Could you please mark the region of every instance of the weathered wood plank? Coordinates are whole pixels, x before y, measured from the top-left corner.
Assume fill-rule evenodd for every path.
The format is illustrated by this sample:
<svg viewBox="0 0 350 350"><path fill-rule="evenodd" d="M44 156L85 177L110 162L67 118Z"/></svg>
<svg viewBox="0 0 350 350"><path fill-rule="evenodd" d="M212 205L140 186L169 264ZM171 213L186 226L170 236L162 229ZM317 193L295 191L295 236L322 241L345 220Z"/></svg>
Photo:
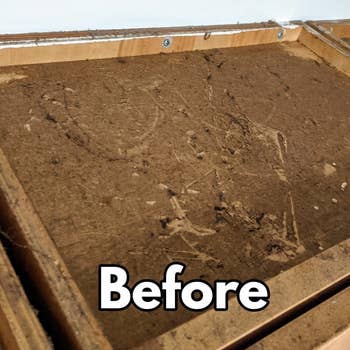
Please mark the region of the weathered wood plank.
<svg viewBox="0 0 350 350"><path fill-rule="evenodd" d="M270 305L265 309L257 313L248 312L239 305L236 299L230 299L228 311L220 312L211 310L184 324L144 344L138 349L187 349L200 350L221 349L237 345L243 340L261 330L273 322L276 322L324 293L331 287L342 281L350 282L350 238L340 244L331 248L312 258L290 269L267 281L270 291Z"/></svg>
<svg viewBox="0 0 350 350"><path fill-rule="evenodd" d="M249 350L277 350L290 348L292 343L294 348L301 350L311 350L316 348L325 349L337 349L331 347L331 344L339 343L348 338L348 344L350 344L350 329L343 334L343 330L350 326L350 312L345 312L350 309L350 287L335 295L271 334L249 348ZM346 349L346 347L339 347L339 349Z"/></svg>
<svg viewBox="0 0 350 350"><path fill-rule="evenodd" d="M4 41L0 42L0 66L4 66L73 61L92 59L102 59L118 57L146 55L164 53L169 53L198 50L234 47L272 43L282 41L296 41L302 26L293 25L285 28L279 27L240 29L196 33L191 32L179 33L170 31L166 34L143 36L139 35L131 36L110 35L91 37L91 36L59 38L60 39L28 40ZM167 48L162 45L165 38L171 38L171 45ZM279 32L283 32L283 37L278 36Z"/></svg>
<svg viewBox="0 0 350 350"><path fill-rule="evenodd" d="M343 47L338 44L327 38L317 31L306 24L305 23L303 29L299 36L298 41L307 47L312 51L322 58L327 62L345 74L350 76L350 52Z"/></svg>
<svg viewBox="0 0 350 350"><path fill-rule="evenodd" d="M1 148L0 151L0 209L3 217L11 228L12 238L20 245L13 248L18 250L18 257L33 281L33 286L45 304L50 306L50 314L60 327L68 343L78 349L111 349L110 345L102 333L97 323L63 261L49 235L15 175Z"/></svg>
<svg viewBox="0 0 350 350"><path fill-rule="evenodd" d="M51 345L29 302L24 292L16 274L12 266L2 245L0 243L0 347L6 349L17 349L21 350L28 349L36 349L38 350L51 349Z"/></svg>

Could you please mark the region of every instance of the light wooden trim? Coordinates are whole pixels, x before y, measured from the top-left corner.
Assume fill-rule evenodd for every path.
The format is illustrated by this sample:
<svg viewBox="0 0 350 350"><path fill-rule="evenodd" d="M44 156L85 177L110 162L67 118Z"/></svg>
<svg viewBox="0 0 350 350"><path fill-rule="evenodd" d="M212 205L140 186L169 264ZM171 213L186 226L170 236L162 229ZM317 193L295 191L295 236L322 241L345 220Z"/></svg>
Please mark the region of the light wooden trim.
<svg viewBox="0 0 350 350"><path fill-rule="evenodd" d="M329 31L334 35L340 38L350 38L350 23L346 24L330 25L323 25L325 24L319 26L325 28Z"/></svg>
<svg viewBox="0 0 350 350"><path fill-rule="evenodd" d="M214 350L232 347L243 340L282 318L323 294L333 286L340 283L350 282L350 239L341 243L282 273L266 282L270 290L270 305L262 311L256 313L247 311L240 306L235 298L230 300L228 311L219 312L211 310L184 324L142 345L137 349L172 350L181 349L204 350Z"/></svg>
<svg viewBox="0 0 350 350"><path fill-rule="evenodd" d="M112 35L96 37L74 37L54 39L15 41L6 41L0 42L0 66L6 66L73 61L145 55L210 49L235 47L273 43L281 41L296 41L301 31L301 26L297 25L282 27L278 26L258 28L226 30L200 33L195 32L169 33L161 35L139 36L125 36ZM172 42L170 47L166 48L162 47L164 38L171 38ZM285 34L279 39L278 34L281 30Z"/></svg>
<svg viewBox="0 0 350 350"><path fill-rule="evenodd" d="M339 19L329 20L330 19L323 20L319 20L315 21L315 23L326 24L332 24L336 25L341 24L350 24L350 18L341 18L343 19Z"/></svg>
<svg viewBox="0 0 350 350"><path fill-rule="evenodd" d="M52 349L51 345L28 300L24 292L16 274L10 262L2 245L0 243L0 348L8 350L45 350Z"/></svg>
<svg viewBox="0 0 350 350"><path fill-rule="evenodd" d="M350 76L350 54L349 50L348 50L337 43L326 37L313 28L306 24L304 24L301 32L297 40L304 45L327 62L345 74Z"/></svg>
<svg viewBox="0 0 350 350"><path fill-rule="evenodd" d="M324 29L331 33L339 38L350 38L350 20L340 20L336 21L316 21L311 23L313 23L319 27Z"/></svg>
<svg viewBox="0 0 350 350"><path fill-rule="evenodd" d="M317 348L317 350L347 350L349 349L350 339L350 326L347 328L342 332L338 334L326 343ZM343 311L346 312L346 310Z"/></svg>
<svg viewBox="0 0 350 350"><path fill-rule="evenodd" d="M78 349L111 349L110 345L104 336L62 259L48 233L14 173L2 150L0 148L0 210L2 214L8 221L8 226L11 226L11 237L17 241L13 248L18 250L16 256L21 262L25 270L30 276L38 294L49 310L51 318L58 324L71 348Z"/></svg>
<svg viewBox="0 0 350 350"><path fill-rule="evenodd" d="M350 44L344 40L343 41L344 38L349 37L350 39L350 23L346 25L344 24L340 26L344 27L347 27L348 32L346 36L341 33L340 34L331 26L327 26L319 24L316 23L318 22L307 22L308 25L320 33L325 37L338 44L350 52Z"/></svg>
<svg viewBox="0 0 350 350"><path fill-rule="evenodd" d="M265 349L272 350L289 349L293 343L293 349L321 349L325 350L338 349L348 349L350 342L350 312L345 311L350 309L350 287L349 287L326 300L267 336L247 349L252 350L258 350ZM347 347L335 347L335 344L340 343L347 338ZM345 329L344 335L341 331Z"/></svg>

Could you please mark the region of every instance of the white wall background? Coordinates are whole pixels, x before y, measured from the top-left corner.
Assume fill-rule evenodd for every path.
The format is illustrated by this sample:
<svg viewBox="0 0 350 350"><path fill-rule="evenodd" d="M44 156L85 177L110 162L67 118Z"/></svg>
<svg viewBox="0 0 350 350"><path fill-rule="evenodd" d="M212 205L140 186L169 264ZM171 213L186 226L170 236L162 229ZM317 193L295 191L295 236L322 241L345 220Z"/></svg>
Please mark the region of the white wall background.
<svg viewBox="0 0 350 350"><path fill-rule="evenodd" d="M270 20L283 21L301 19L331 19L350 18L350 0L233 0L97 0L0 0L0 34L13 33L76 30L151 27L199 25L259 22Z"/></svg>

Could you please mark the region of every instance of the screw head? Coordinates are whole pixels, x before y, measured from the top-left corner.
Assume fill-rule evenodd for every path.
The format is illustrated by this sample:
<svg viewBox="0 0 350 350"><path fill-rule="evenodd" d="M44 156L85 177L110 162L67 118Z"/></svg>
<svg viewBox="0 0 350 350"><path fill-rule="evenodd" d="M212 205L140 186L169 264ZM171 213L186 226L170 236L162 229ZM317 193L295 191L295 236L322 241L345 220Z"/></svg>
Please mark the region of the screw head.
<svg viewBox="0 0 350 350"><path fill-rule="evenodd" d="M165 38L164 38L162 43L162 47L164 48L168 48L170 47L172 43L172 39L169 37Z"/></svg>
<svg viewBox="0 0 350 350"><path fill-rule="evenodd" d="M279 40L283 39L284 35L284 30L283 29L279 30L279 32L277 33L277 37Z"/></svg>
<svg viewBox="0 0 350 350"><path fill-rule="evenodd" d="M206 32L204 35L204 40L208 40L210 38L211 34L210 32Z"/></svg>

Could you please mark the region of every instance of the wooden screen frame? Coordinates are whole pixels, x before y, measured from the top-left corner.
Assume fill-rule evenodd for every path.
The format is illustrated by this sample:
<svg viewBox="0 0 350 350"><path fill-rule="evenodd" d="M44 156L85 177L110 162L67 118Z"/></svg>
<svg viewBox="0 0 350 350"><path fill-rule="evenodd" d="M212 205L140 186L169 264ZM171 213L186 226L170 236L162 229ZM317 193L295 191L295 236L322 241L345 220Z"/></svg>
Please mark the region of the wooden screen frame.
<svg viewBox="0 0 350 350"><path fill-rule="evenodd" d="M127 32L93 32L55 33L35 35L0 36L0 66L10 66L98 59L166 53L257 45L290 41L298 41L329 63L350 77L350 53L346 48L322 34L320 30L306 23L296 22L285 26L274 24L250 26L244 26L184 29L174 29L153 31L141 30L131 34ZM0 207L13 231L14 238L29 249L12 248L18 251L21 260L27 267L33 281L38 286L37 292L48 307L53 318L72 348L79 349L112 349L111 345L106 338L69 272L63 260L1 149L0 150ZM221 349L235 344L264 327L283 318L287 314L313 300L316 296L325 292L331 287L350 280L350 239L342 243L271 279L268 283L274 296L271 306L259 314L249 315L242 310L232 301L229 313L217 313L210 311L145 344L142 348L165 349L185 348L200 349ZM289 285L294 287L294 293L282 293ZM170 46L164 47L164 39L169 39ZM220 337L216 336L219 323ZM239 325L237 321L237 315L241 315ZM335 258L329 260L329 255Z"/></svg>

